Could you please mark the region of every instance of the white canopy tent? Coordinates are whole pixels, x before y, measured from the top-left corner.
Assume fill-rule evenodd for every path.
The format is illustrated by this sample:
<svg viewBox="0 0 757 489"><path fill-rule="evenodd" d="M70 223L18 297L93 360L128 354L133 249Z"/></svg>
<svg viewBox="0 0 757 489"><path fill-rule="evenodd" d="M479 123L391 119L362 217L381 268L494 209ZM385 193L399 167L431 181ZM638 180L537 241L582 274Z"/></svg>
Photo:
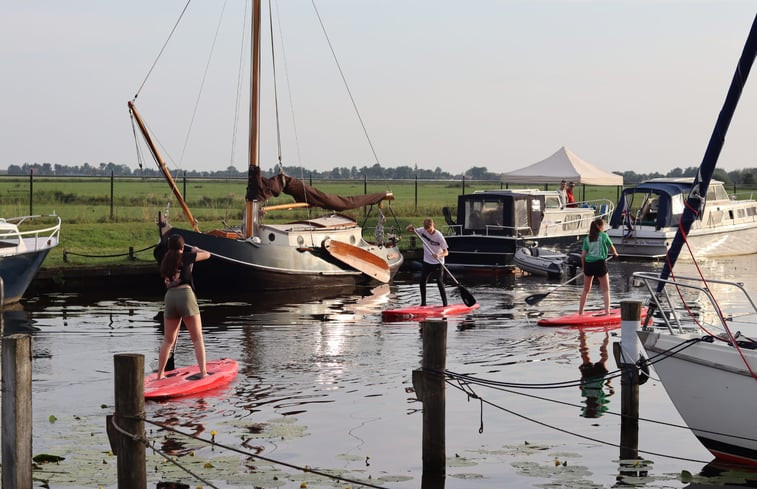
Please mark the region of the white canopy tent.
<svg viewBox="0 0 757 489"><path fill-rule="evenodd" d="M622 176L601 169L583 160L563 146L556 152L547 158L526 167L502 174L501 180L506 183L529 184L543 184L558 183L562 180L572 181L578 184L616 186L623 186Z"/></svg>

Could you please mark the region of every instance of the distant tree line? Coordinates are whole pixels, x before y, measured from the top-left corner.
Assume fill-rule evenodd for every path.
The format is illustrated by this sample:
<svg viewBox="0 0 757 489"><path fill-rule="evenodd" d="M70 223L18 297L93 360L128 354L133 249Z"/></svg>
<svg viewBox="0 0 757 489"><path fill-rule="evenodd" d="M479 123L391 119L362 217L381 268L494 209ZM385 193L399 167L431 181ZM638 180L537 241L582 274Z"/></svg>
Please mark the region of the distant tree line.
<svg viewBox="0 0 757 489"><path fill-rule="evenodd" d="M371 180L386 179L403 179L442 180L463 179L500 181L501 173L490 172L486 167L475 166L462 173L454 174L444 171L438 167L433 170L421 169L416 166L383 167L378 163L371 166L336 167L327 171L310 170L299 166L285 166L284 171L289 175L300 178L352 180L366 178ZM96 166L85 163L80 166L73 166L45 163L26 163L22 165L9 165L7 175L27 175L32 174L42 176L131 176L146 177L161 176L159 170L152 168L141 168L133 169L124 164L108 163L103 162ZM689 167L685 169L676 168L665 174L657 172L649 173L637 173L633 171L614 172L623 176L624 185L632 185L651 178L668 177L694 177L698 167ZM757 184L757 168L747 168L739 170L728 171L716 169L713 177L728 184L750 185ZM171 170L174 176L221 178L245 178L247 174L246 168L241 171L231 165L222 171ZM271 169L263 172L267 177L277 173L278 169Z"/></svg>

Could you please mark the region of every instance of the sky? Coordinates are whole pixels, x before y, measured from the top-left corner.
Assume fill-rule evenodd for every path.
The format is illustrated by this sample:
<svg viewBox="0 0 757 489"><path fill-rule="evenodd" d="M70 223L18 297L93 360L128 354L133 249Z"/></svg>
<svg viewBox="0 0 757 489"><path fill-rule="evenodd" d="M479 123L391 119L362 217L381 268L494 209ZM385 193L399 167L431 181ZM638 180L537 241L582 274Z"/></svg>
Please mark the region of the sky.
<svg viewBox="0 0 757 489"><path fill-rule="evenodd" d="M757 9L754 0L279 0L273 2L280 145L277 140L269 44L263 46L260 166L268 170L276 164L280 146L283 163L321 171L344 166L413 166L459 173L476 165L500 173L531 165L565 146L581 158L607 171L665 172L700 164ZM113 162L137 168L139 160L126 103L137 94L137 108L155 135L171 169L206 170L247 167L247 99L247 75L239 76L240 59L247 65L247 42L242 42L245 0L193 0L152 72L151 68L187 0L131 0L124 2L93 0L5 0L0 10L0 92L3 100L0 121L0 169L27 163L77 165ZM719 167L728 170L757 167L757 73L751 74L721 153ZM265 13L264 37L269 40L269 16ZM331 48L320 26L315 6L325 28ZM239 99L243 112L234 111Z"/></svg>

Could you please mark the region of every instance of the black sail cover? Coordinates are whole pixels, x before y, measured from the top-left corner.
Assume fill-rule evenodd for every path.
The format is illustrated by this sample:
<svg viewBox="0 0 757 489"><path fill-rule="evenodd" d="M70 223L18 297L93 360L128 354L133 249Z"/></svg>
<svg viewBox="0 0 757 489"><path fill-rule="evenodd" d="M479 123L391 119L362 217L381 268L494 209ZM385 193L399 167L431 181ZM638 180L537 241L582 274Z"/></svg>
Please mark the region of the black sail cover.
<svg viewBox="0 0 757 489"><path fill-rule="evenodd" d="M265 201L273 197L277 197L283 192L293 197L296 202L301 202L327 210L342 211L360 208L368 205L375 204L390 198L390 192L382 192L353 196L343 196L325 193L307 184L301 180L281 173L271 178L263 177L258 166L249 168L246 201Z"/></svg>

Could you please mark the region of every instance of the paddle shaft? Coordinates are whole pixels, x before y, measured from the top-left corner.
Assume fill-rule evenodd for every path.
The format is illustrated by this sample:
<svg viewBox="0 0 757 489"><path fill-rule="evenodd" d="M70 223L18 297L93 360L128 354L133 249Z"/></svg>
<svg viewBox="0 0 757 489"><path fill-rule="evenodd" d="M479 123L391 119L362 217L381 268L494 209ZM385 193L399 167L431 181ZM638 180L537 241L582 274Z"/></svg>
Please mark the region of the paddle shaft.
<svg viewBox="0 0 757 489"><path fill-rule="evenodd" d="M534 294L526 297L525 302L532 305L537 303L553 292L559 288L568 284L576 280L580 277L584 275L584 273L580 272L570 279L563 283L556 286L547 292L539 294ZM611 256L607 258L607 262L613 257Z"/></svg>

